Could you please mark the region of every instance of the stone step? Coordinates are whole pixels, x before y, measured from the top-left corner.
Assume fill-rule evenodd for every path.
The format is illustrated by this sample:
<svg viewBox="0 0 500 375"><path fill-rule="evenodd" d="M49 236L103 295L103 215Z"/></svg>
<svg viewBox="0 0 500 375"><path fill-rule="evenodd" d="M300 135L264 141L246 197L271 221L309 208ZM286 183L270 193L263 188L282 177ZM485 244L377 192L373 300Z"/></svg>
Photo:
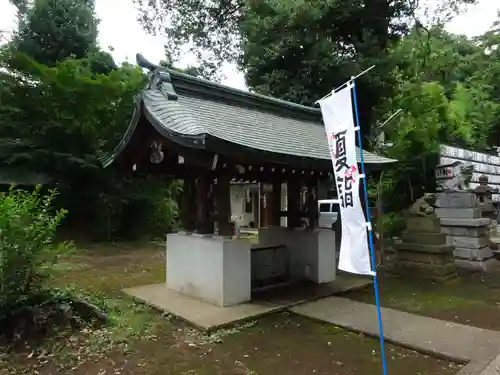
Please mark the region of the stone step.
<svg viewBox="0 0 500 375"><path fill-rule="evenodd" d="M490 240L495 243L498 244L500 244L500 236L498 235L492 235L491 237L490 235Z"/></svg>
<svg viewBox="0 0 500 375"><path fill-rule="evenodd" d="M478 227L489 226L491 222L492 221L488 218L464 219L446 218L442 218L441 221L441 225L443 226L460 227L467 227L476 228Z"/></svg>
<svg viewBox="0 0 500 375"><path fill-rule="evenodd" d="M396 262L410 262L423 263L431 265L441 265L455 262L454 261L453 253L445 254L435 254L419 252L414 252L402 251L397 254L396 258Z"/></svg>
<svg viewBox="0 0 500 375"><path fill-rule="evenodd" d="M487 226L477 227L470 227L448 226L441 226L441 232L449 236L477 237L489 236L489 229Z"/></svg>
<svg viewBox="0 0 500 375"><path fill-rule="evenodd" d="M493 258L493 254L491 249L489 247L485 247L478 249L464 248L456 247L454 250L454 256L459 259L473 260L480 261L487 260Z"/></svg>
<svg viewBox="0 0 500 375"><path fill-rule="evenodd" d="M426 245L445 245L447 241L447 236L443 233L436 233L414 232L405 232L402 236L402 240L406 243L418 243Z"/></svg>
<svg viewBox="0 0 500 375"><path fill-rule="evenodd" d="M461 259L455 259L455 263L459 268L476 271L487 271L485 272L497 271L500 267L500 262L494 258L480 261Z"/></svg>
<svg viewBox="0 0 500 375"><path fill-rule="evenodd" d="M441 233L441 223L439 217L427 217L411 216L407 218L407 232L428 233Z"/></svg>
<svg viewBox="0 0 500 375"><path fill-rule="evenodd" d="M442 245L430 245L415 243L407 243L403 242L401 243L393 244L397 251L404 251L424 253L437 254L453 253L453 246L444 244Z"/></svg>
<svg viewBox="0 0 500 375"><path fill-rule="evenodd" d="M479 249L485 247L489 246L489 240L487 236L480 237L476 237L454 236L447 236L446 240L448 245L453 245L454 247L461 248Z"/></svg>
<svg viewBox="0 0 500 375"><path fill-rule="evenodd" d="M441 218L441 219L445 218L458 219L474 219L481 218L481 210L478 208L437 208L435 211L437 216Z"/></svg>
<svg viewBox="0 0 500 375"><path fill-rule="evenodd" d="M456 266L454 262L452 262L445 264L431 264L407 261L400 262L396 262L394 266L394 273L400 274L408 276L410 275L417 278L441 279L443 278L454 277L456 274Z"/></svg>

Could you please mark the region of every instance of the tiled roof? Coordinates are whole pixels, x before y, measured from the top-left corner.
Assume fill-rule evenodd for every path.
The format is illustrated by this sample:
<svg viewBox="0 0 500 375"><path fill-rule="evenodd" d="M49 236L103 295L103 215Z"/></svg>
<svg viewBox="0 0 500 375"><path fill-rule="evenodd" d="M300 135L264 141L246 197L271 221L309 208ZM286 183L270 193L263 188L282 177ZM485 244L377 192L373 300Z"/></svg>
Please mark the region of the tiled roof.
<svg viewBox="0 0 500 375"><path fill-rule="evenodd" d="M154 119L168 131L183 136L211 136L225 141L259 150L281 154L327 160L330 159L327 140L319 109L299 105L236 90L204 81L203 84L212 86L212 95L203 95L196 90L177 89L176 83L182 80L189 81L194 85L202 80L176 72L169 71L173 88L178 96L176 100L169 99L163 88L145 90L141 95L146 109ZM395 162L393 160L364 151L364 162L370 164L377 164ZM286 105L290 107L290 114L286 115L287 108L281 108L281 111L273 111L258 104L266 99L276 107ZM227 91L234 91L236 98L229 101ZM224 89L224 96L216 94ZM293 116L302 110L302 116ZM255 104L252 103L252 96L255 96ZM358 147L357 150L358 162L360 156Z"/></svg>
<svg viewBox="0 0 500 375"><path fill-rule="evenodd" d="M323 162L330 159L327 140L319 108L309 107L232 88L170 70L156 67L148 61L144 66L144 58L138 56L138 61L143 58L142 66L151 69L149 87L141 92L137 99L138 105L126 134L112 155L103 162L105 166L109 165L126 146L133 133L139 117L144 113L161 133L190 140L203 139L219 140L231 144L278 155L320 160ZM384 164L396 161L363 150L365 164ZM360 161L360 153L357 147L357 157Z"/></svg>

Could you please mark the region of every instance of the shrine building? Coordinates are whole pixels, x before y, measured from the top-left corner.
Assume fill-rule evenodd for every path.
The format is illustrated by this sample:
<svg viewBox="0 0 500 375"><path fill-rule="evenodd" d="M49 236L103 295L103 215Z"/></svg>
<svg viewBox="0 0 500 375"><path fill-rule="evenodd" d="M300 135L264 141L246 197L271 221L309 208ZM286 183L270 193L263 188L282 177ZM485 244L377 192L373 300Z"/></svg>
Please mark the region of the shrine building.
<svg viewBox="0 0 500 375"><path fill-rule="evenodd" d="M166 288L218 306L229 306L250 301L253 290L306 279L318 284L331 282L336 276L335 231L317 227L318 199L326 198L327 183L333 172L331 158L319 108L309 107L228 87L154 65L138 55L138 64L150 71L147 87L137 96L135 109L129 126L122 140L105 164L128 174L147 174L172 177L183 181L183 191L180 205L182 232L167 234L166 269ZM258 231L258 245L233 235L235 223L248 226L251 220ZM363 150L366 171L379 170L394 161ZM250 185L258 188L258 195L250 191Z"/></svg>

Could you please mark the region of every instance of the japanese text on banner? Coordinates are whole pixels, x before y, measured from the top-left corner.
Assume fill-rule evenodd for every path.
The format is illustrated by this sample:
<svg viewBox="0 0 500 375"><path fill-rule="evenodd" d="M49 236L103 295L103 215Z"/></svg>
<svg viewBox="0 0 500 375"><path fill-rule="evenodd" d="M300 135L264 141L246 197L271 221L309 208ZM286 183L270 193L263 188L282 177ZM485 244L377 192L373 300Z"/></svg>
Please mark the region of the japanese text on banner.
<svg viewBox="0 0 500 375"><path fill-rule="evenodd" d="M360 178L357 161L355 139L356 132L351 97L351 84L345 88L320 101L321 109L331 155L335 178L335 183L340 205L340 216L342 232L341 245L339 263L339 269L349 272L367 275L373 275L371 268L367 232L367 224L359 196Z"/></svg>
<svg viewBox="0 0 500 375"><path fill-rule="evenodd" d="M332 160L334 160L335 178L338 195L341 202L341 208L354 207L353 190L353 185L356 181L358 170L357 165L347 165L346 144L346 129L335 134L333 132L331 136L333 147L331 145Z"/></svg>

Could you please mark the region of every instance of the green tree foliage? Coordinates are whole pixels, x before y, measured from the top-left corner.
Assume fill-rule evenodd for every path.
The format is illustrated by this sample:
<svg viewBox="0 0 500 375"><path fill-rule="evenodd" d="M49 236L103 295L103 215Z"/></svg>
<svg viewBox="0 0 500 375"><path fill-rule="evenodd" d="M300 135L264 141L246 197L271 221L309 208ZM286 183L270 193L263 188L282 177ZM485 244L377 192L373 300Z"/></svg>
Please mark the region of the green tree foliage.
<svg viewBox="0 0 500 375"><path fill-rule="evenodd" d="M473 82L478 82L494 103L500 103L500 17L500 13L499 16L491 29L483 35L477 38L477 42L483 49L482 59L483 63L472 76ZM497 109L496 115L491 127L491 131L488 135L488 145L500 145L500 111Z"/></svg>
<svg viewBox="0 0 500 375"><path fill-rule="evenodd" d="M0 155L3 170L15 171L15 177L37 173L50 177L51 184L56 184L60 193L56 203L69 210L66 227L76 227L78 233L90 231L99 238L111 239L124 235L129 237L142 231L162 236L176 225L177 216L175 198L178 189L177 185L140 178L126 178L112 168L103 169L100 159L112 151L124 134L136 105L135 96L146 84L146 77L138 67L127 64L117 67L110 54L101 50L96 42L98 21L95 16L93 0L10 0L18 9L19 27L13 38L2 50L0 56Z"/></svg>
<svg viewBox="0 0 500 375"><path fill-rule="evenodd" d="M6 51L0 58L0 64L5 70L0 75L5 89L0 91L0 100L2 104L0 108L0 138L12 140L10 149L5 149L1 159L8 164L46 173L61 181L71 177L75 167L81 171L90 168L97 168L99 164L98 157L107 149L114 146L118 137L124 133L126 126L125 117L130 116L133 97L145 82L145 77L138 68L127 66L117 69L106 75L93 76L90 59L67 59L50 68L31 59L25 55L16 52Z"/></svg>
<svg viewBox="0 0 500 375"><path fill-rule="evenodd" d="M386 135L394 146L384 151L389 156L399 160L398 167L387 176L391 178L394 190L402 199L403 206L420 195L425 190L434 190L433 168L436 162L440 144L447 143L477 150L484 150L491 146L491 138L499 113L499 103L493 95L492 87L497 85L489 79L488 74L495 65L482 45L475 40L449 34L438 26L423 34L417 29L402 39L389 50L388 58L393 69L389 74L397 85L392 96L381 101L380 113L388 113L400 108L403 114L384 128Z"/></svg>
<svg viewBox="0 0 500 375"><path fill-rule="evenodd" d="M26 54L39 63L52 67L62 60L69 57L78 58L84 58L95 47L97 35L97 21L94 10L94 0L36 0L32 2L16 0L12 2L17 6L19 26L13 40L13 44L17 50Z"/></svg>
<svg viewBox="0 0 500 375"><path fill-rule="evenodd" d="M175 201L177 186L142 178L127 179L112 169L103 169L100 159L111 152L121 139L126 130L135 106L134 97L145 84L146 77L139 68L126 64L106 74L94 74L90 59L67 59L50 68L35 61L22 54L8 50L3 54L0 63L4 69L0 78L6 84L0 92L0 137L3 141L0 147L0 157L4 163L20 171L43 173L57 182L60 192L58 203L69 210L69 224L97 230L96 235L100 238L110 239L125 234L138 236L140 231L161 234L175 227L177 212Z"/></svg>
<svg viewBox="0 0 500 375"><path fill-rule="evenodd" d="M189 43L201 61L221 62L239 59L245 51L244 46L247 38L252 42L251 32L256 36L261 32L265 33L267 28L276 24L276 18L284 21L286 16L291 16L290 22L283 22L275 31L282 37L286 31L290 36L303 34L307 31L314 35L321 31L318 27L324 27L324 36L333 35L334 39L344 38L349 43L341 47L344 51L351 54L349 42L363 43L368 47L371 38L382 46L389 35L399 35L408 29L408 25L416 23L422 25L415 14L418 8L429 16L426 5L430 5L433 10L433 23L443 23L459 12L465 4L473 4L477 0L441 0L431 3L421 0L366 0L351 2L335 0L226 0L222 1L202 0L197 1L171 0L150 1L146 0L134 0L140 10L139 19L149 33L166 33L169 37L169 50L175 55L180 52L180 47ZM305 21L313 21L313 24L298 23L300 17ZM263 48L272 40L263 39ZM331 56L336 56L336 49L332 49ZM299 25L297 29L286 27ZM253 26L264 26L263 30Z"/></svg>
<svg viewBox="0 0 500 375"><path fill-rule="evenodd" d="M258 92L309 105L332 89L371 65L376 63L377 69L359 81L359 91L363 93L359 98L360 115L365 135L369 135L371 125L375 119L373 108L380 103L380 99L391 95L394 84L386 74L389 69L386 53L386 49L408 32L415 22L421 27L422 23L416 17L416 11L421 2L408 0L367 0L350 2L335 0L288 0L284 1L268 0L191 1L173 0L162 0L155 2L135 0L141 11L140 20L149 32L167 32L170 44L179 51L179 45L191 44L201 61L219 66L224 61L236 61L245 72L248 86ZM437 4L436 21L442 22L460 9L462 5L475 2L470 0L442 0Z"/></svg>

